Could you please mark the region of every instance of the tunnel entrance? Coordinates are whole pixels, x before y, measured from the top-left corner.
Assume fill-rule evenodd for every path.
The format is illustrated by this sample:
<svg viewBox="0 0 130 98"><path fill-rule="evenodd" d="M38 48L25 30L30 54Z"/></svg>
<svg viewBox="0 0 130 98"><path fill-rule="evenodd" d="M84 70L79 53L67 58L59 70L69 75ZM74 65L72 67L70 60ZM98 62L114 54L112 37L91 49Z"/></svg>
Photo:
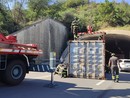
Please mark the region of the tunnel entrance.
<svg viewBox="0 0 130 98"><path fill-rule="evenodd" d="M120 59L124 59L122 58L129 59L130 57L130 36L118 34L107 34L106 36L105 34L106 45L105 43L106 48L105 46L106 50L109 50L107 51L106 52L106 62L107 64L109 57L110 59L110 53L108 52L112 52L115 53L118 57Z"/></svg>
<svg viewBox="0 0 130 98"><path fill-rule="evenodd" d="M120 59L125 59L123 58L128 59L130 58L130 36L125 35L121 34L106 34L105 37L105 50L106 48L105 55L106 53L105 57L106 61L105 61L107 65L109 60L109 59L111 55L111 53L115 53L118 57ZM94 36L96 35L92 36L87 36L81 39L84 40L97 40L98 36Z"/></svg>

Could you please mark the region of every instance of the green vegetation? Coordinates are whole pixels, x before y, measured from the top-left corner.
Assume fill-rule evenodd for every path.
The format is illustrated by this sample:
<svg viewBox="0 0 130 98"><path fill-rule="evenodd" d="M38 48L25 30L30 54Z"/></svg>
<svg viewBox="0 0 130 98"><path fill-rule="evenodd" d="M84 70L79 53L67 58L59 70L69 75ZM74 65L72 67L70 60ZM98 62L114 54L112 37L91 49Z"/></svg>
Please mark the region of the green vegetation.
<svg viewBox="0 0 130 98"><path fill-rule="evenodd" d="M0 32L2 32L6 34L9 34L21 29L22 28L33 23L35 21L46 18L51 18L61 22L62 23L70 30L70 26L72 21L73 21L74 17L76 17L79 19L80 25L80 31L86 31L86 26L88 25L92 25L95 31L96 30L104 28L113 28L125 29L130 30L130 5L122 0L122 2L120 3L116 3L115 0L112 1L114 2L110 2L107 0L103 3L90 2L90 0L56 0L56 2L52 4L51 4L53 0L1 0L0 3ZM14 5L10 7L9 4L10 4Z"/></svg>
<svg viewBox="0 0 130 98"><path fill-rule="evenodd" d="M130 31L130 25L126 25L124 26L120 26L112 27L102 28L102 30L125 30Z"/></svg>

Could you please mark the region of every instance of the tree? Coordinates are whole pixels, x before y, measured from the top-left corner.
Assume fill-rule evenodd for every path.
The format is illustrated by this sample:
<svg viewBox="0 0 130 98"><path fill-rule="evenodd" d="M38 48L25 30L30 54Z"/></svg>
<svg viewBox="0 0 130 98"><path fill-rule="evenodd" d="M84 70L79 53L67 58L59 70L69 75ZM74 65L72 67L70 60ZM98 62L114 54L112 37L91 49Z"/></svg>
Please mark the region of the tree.
<svg viewBox="0 0 130 98"><path fill-rule="evenodd" d="M29 24L29 25L35 21L39 19L50 17L49 18L55 19L63 23L68 28L70 28L70 25L74 17L77 17L80 21L80 25L81 31L86 28L87 25L92 25L96 30L100 27L105 25L106 26L123 26L127 24L129 25L130 23L130 5L123 0L122 1L121 3L117 3L116 0L113 0L113 2L109 2L109 0L105 0L105 2L103 3L97 3L93 0L54 0L56 1L50 0L0 0L0 31L7 32L11 33L16 31ZM13 7L9 5L11 3L12 6L13 4Z"/></svg>
<svg viewBox="0 0 130 98"><path fill-rule="evenodd" d="M41 13L46 10L47 10L47 9L49 5L50 0L28 0L28 4L29 10L30 10L34 12L35 12L36 17L35 15L36 19L41 17Z"/></svg>
<svg viewBox="0 0 130 98"><path fill-rule="evenodd" d="M64 2L64 7L69 8L75 8L82 5L88 4L89 0L66 0L65 4Z"/></svg>
<svg viewBox="0 0 130 98"><path fill-rule="evenodd" d="M0 4L0 32L2 32L8 34L9 34L16 31L20 28L20 25L15 22L11 16L10 12L7 8L7 7L2 4Z"/></svg>
<svg viewBox="0 0 130 98"><path fill-rule="evenodd" d="M15 22L22 25L25 25L26 21L24 12L23 11L23 7L22 6L23 4L19 2L16 2L12 10L12 16Z"/></svg>

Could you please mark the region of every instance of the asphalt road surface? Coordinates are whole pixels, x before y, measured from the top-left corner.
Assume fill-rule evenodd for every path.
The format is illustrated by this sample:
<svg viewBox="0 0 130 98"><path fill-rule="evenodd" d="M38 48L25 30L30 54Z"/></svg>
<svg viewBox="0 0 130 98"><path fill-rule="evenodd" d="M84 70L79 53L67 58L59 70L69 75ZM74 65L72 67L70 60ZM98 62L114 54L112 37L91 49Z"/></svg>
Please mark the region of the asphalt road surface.
<svg viewBox="0 0 130 98"><path fill-rule="evenodd" d="M118 83L114 83L110 78L110 74L107 74L106 77L108 79L104 80L89 79L77 78L62 78L58 75L55 75L54 78L54 84L56 84L56 86L52 88L51 88L47 86L51 83L50 79L51 74L46 72L42 73L34 72L29 72L31 73L27 74L25 79L20 85L16 86L8 86L1 83L0 84L0 98L130 98L130 73L128 72L124 72L120 73L120 82Z"/></svg>

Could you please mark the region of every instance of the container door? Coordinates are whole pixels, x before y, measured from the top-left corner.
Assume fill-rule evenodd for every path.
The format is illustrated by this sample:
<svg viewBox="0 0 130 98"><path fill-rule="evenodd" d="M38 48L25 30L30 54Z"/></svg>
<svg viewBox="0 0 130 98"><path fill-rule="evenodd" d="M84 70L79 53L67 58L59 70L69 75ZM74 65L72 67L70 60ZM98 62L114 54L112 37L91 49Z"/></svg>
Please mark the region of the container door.
<svg viewBox="0 0 130 98"><path fill-rule="evenodd" d="M87 60L86 65L87 66L86 73L88 78L103 78L104 76L104 70L105 60L104 47L104 43L100 42L88 42L87 45L86 53L87 57L86 62Z"/></svg>
<svg viewBox="0 0 130 98"><path fill-rule="evenodd" d="M70 45L69 64L70 62L69 74L70 74L76 77L96 78L100 78L104 77L104 70L105 60L104 43L101 41L72 41L71 43L70 41Z"/></svg>

